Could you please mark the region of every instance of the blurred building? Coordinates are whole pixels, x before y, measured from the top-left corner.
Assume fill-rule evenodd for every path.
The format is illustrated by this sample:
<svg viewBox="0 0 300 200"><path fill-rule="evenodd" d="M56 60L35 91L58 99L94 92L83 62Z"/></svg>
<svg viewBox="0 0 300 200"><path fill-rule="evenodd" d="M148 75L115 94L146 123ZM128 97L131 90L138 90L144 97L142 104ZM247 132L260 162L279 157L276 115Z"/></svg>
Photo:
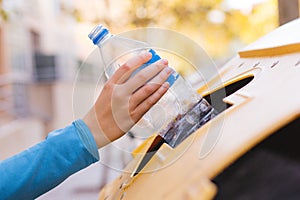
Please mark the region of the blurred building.
<svg viewBox="0 0 300 200"><path fill-rule="evenodd" d="M2 5L8 17L0 19L0 125L0 141L5 141L4 137L11 136L8 132L17 134L19 139L21 134L27 134L27 137L37 141L45 136L47 132L55 128L61 127L72 120L72 89L73 79L78 66L76 54L76 47L73 36L75 20L65 10L72 10L73 5L72 0L57 1L59 0L50 1L30 0L25 1L19 0L4 0ZM34 141L27 141L31 145ZM2 150L5 146L0 145ZM20 123L25 120L27 123ZM24 144L20 146L25 146L28 144ZM37 138L35 134L39 135Z"/></svg>

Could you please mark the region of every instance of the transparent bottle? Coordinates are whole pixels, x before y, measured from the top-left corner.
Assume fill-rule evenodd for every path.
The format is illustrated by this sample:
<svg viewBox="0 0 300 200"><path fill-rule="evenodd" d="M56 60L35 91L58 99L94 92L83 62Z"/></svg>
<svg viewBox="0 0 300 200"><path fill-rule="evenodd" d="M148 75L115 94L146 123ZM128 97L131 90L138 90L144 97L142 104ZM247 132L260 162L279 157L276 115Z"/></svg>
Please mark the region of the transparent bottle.
<svg viewBox="0 0 300 200"><path fill-rule="evenodd" d="M187 82L174 70L167 80L171 86L167 93L157 102L131 130L134 134L146 134L143 136L148 136L160 130L166 126L179 115L183 115L199 101L203 100L201 96L193 89L191 85ZM115 71L131 57L143 50L146 50L152 53L152 59L137 69L134 73L161 59L156 53L147 43L111 34L108 29L101 25L97 25L89 35L94 44L98 46L101 58L101 63L104 68L105 74L107 78L111 77Z"/></svg>

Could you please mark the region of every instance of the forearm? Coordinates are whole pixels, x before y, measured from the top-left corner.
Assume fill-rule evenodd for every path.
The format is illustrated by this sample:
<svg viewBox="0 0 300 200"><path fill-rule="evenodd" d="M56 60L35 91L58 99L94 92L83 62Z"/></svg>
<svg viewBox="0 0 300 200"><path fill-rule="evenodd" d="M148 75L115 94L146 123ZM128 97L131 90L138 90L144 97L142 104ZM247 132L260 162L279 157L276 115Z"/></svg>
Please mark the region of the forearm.
<svg viewBox="0 0 300 200"><path fill-rule="evenodd" d="M82 142L82 136L79 132L81 128L76 127L82 125L74 123L73 124L65 128L50 133L46 140L15 156L4 161L0 162L0 193L2 199L33 199L50 190L62 182L68 177L74 173L90 165L98 160L98 154L95 155L95 152L91 153L91 150L88 150L86 143ZM90 136L83 136L83 138L87 137L89 142Z"/></svg>
<svg viewBox="0 0 300 200"><path fill-rule="evenodd" d="M98 148L99 149L103 147L111 142L109 138L106 136L101 128L100 123L99 123L95 112L93 108L83 117L83 120L85 124L86 124L90 131L95 141Z"/></svg>

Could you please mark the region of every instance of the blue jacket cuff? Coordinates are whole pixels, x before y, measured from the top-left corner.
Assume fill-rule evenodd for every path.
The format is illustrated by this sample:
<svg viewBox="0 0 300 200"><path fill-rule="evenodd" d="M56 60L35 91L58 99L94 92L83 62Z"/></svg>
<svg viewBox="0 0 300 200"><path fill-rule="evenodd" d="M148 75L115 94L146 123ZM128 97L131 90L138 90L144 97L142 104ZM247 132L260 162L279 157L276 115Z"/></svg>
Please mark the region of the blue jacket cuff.
<svg viewBox="0 0 300 200"><path fill-rule="evenodd" d="M77 133L81 140L84 145L89 152L95 159L99 160L99 155L98 148L95 141L93 136L91 132L83 120L79 119L73 122L74 126L76 127Z"/></svg>

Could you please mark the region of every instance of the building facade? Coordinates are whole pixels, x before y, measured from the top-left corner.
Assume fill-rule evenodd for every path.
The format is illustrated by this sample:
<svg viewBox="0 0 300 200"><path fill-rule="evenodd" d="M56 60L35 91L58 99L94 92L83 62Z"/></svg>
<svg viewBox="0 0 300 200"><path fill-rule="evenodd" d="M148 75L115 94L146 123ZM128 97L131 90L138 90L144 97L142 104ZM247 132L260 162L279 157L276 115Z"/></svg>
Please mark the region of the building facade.
<svg viewBox="0 0 300 200"><path fill-rule="evenodd" d="M55 91L59 90L60 84L64 84L72 82L74 77L77 65L76 50L76 45L73 38L74 26L74 19L61 9L73 6L71 1L47 1L31 0L27 1L9 0L3 1L3 6L8 16L7 20L1 22L1 30L0 34L1 38L1 74L4 74L10 83L13 96L13 113L15 118L32 116L37 117L48 123L54 120L55 110Z"/></svg>
<svg viewBox="0 0 300 200"><path fill-rule="evenodd" d="M78 64L76 52L76 43L74 39L75 23L74 17L65 10L72 10L73 3L69 0L58 1L58 0L49 1L35 0L3 0L2 7L8 18L0 18L0 140L1 144L7 143L5 138L22 138L21 135L36 134L40 134L41 137L32 136L33 140L20 144L23 148L14 148L21 150L37 142L38 138L42 139L50 131L66 125L73 120L72 105L72 92L74 77L78 68ZM0 155L1 158L17 152L12 151L3 156ZM5 145L1 145L1 149L7 149ZM20 123L25 120L27 123Z"/></svg>

